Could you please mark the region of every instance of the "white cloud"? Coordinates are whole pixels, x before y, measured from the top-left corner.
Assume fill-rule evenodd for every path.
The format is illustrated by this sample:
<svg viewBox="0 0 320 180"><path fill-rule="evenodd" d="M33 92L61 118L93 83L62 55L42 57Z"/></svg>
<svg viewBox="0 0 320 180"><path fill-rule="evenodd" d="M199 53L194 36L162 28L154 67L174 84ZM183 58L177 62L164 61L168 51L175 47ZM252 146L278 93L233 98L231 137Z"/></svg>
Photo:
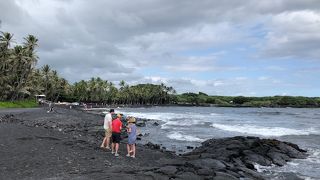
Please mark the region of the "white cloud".
<svg viewBox="0 0 320 180"><path fill-rule="evenodd" d="M318 60L320 57L320 46L319 48L320 40L320 11L302 10L303 11L285 12L281 13L277 15L273 16L270 23L268 23L269 31L266 37L266 43L261 45L263 56L269 57L286 58L297 58L302 60L309 59L314 59Z"/></svg>
<svg viewBox="0 0 320 180"><path fill-rule="evenodd" d="M267 80L271 77L262 76L257 79L261 81Z"/></svg>
<svg viewBox="0 0 320 180"><path fill-rule="evenodd" d="M138 83L149 82L156 83L165 82L172 85L181 92L186 91L202 91L211 94L221 94L234 95L238 93L244 94L265 93L274 92L282 82L285 89L287 84L297 84L302 83L297 81L293 83L277 77L271 73L290 72L290 67L283 65L275 65L271 63L272 58L284 58L293 57L301 61L308 63L310 59L319 60L320 28L320 3L316 0L250 0L242 1L226 0L220 1L204 0L200 2L192 0L178 1L167 0L111 1L97 0L93 2L84 0L29 0L12 0L8 1L0 0L1 31L8 31L14 33L16 41L20 42L27 34L33 34L38 37L40 46L38 52L40 58L39 65L48 64L69 80L76 81L94 76L100 76L105 79L116 81L124 79L130 83ZM270 62L261 68L261 61L250 61L252 56L257 54ZM269 72L264 75L258 74L250 74L253 67ZM252 27L256 28L258 33L252 33ZM184 79L178 78L185 73ZM258 52L254 49L258 43ZM319 67L316 62L313 67ZM265 79L259 76L271 77Z"/></svg>
<svg viewBox="0 0 320 180"><path fill-rule="evenodd" d="M268 66L264 69L271 71L285 71L286 69L286 68L278 66Z"/></svg>

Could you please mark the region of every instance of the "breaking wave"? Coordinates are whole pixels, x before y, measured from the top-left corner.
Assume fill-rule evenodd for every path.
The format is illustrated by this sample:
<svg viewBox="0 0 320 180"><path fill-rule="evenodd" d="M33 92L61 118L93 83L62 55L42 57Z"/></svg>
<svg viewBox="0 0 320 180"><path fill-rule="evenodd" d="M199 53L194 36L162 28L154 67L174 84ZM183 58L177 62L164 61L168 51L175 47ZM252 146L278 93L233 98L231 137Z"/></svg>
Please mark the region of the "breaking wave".
<svg viewBox="0 0 320 180"><path fill-rule="evenodd" d="M201 142L205 140L194 136L186 135L183 134L179 132L172 132L174 133L170 133L167 137L171 139L182 141L188 141L193 142L191 141L197 142Z"/></svg>
<svg viewBox="0 0 320 180"><path fill-rule="evenodd" d="M256 135L267 136L276 136L295 135L303 135L318 134L319 132L314 129L315 128L303 129L304 130L295 129L280 127L264 127L253 125L241 125L239 124L235 125L231 125L217 124L215 123L211 125L212 127L226 131L236 132L246 134Z"/></svg>

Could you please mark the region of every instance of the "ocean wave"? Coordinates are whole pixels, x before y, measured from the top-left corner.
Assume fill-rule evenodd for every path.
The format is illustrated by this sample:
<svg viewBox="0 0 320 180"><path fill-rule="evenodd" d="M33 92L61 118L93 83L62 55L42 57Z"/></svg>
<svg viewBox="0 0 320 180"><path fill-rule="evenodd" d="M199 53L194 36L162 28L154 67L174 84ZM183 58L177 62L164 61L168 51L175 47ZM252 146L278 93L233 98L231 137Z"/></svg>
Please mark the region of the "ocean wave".
<svg viewBox="0 0 320 180"><path fill-rule="evenodd" d="M210 124L212 123L201 120L191 120L187 119L189 120L181 120L169 121L165 123L161 126L161 129L170 129L172 127L187 127L197 125L204 125L209 123Z"/></svg>
<svg viewBox="0 0 320 180"><path fill-rule="evenodd" d="M304 113L287 112L275 111L249 111L251 112L247 112L243 114L255 114L261 116L266 116L264 115L270 116L268 115L275 116L281 115L294 116L298 116Z"/></svg>
<svg viewBox="0 0 320 180"><path fill-rule="evenodd" d="M303 129L304 130L293 129L281 127L264 127L253 125L248 125L244 124L244 125L239 124L235 125L231 125L217 124L215 123L211 125L212 127L226 131L236 132L246 134L258 135L265 136L276 136L295 135L303 135L318 134L319 132L314 129L315 128Z"/></svg>
<svg viewBox="0 0 320 180"><path fill-rule="evenodd" d="M156 120L160 120L166 122L168 122L174 120L174 121L178 120L178 122L183 121L191 121L195 120L198 121L202 121L208 119L215 118L222 115L214 113L208 114L204 114L188 112L184 113L179 113L159 112L124 112L124 111L120 113L122 113L129 116L133 116L139 118L149 119Z"/></svg>
<svg viewBox="0 0 320 180"><path fill-rule="evenodd" d="M210 113L210 116L221 116L223 114L214 113Z"/></svg>
<svg viewBox="0 0 320 180"><path fill-rule="evenodd" d="M320 149L307 148L307 151L309 155L306 159L294 159L283 166L281 167L272 164L272 166L263 166L258 164L254 164L255 169L256 168L258 172L264 173L266 175L274 175L269 177L271 179L282 179L280 178L276 178L281 176L281 174L286 173L295 173L299 177L306 180L314 180L319 179L318 169L320 168L319 163L320 165Z"/></svg>
<svg viewBox="0 0 320 180"><path fill-rule="evenodd" d="M307 151L309 155L306 159L308 161L312 163L319 164L320 164L320 149L313 149L309 148L308 150L307 148Z"/></svg>
<svg viewBox="0 0 320 180"><path fill-rule="evenodd" d="M170 139L181 141L199 142L201 142L205 140L194 136L186 135L185 135L180 132L172 132L174 133L170 133L170 134L166 136Z"/></svg>
<svg viewBox="0 0 320 180"><path fill-rule="evenodd" d="M165 122L170 120L174 117L177 117L176 113L148 113L132 112L121 112L124 114L128 116L133 116L137 118L149 119L154 120L158 120L165 121Z"/></svg>

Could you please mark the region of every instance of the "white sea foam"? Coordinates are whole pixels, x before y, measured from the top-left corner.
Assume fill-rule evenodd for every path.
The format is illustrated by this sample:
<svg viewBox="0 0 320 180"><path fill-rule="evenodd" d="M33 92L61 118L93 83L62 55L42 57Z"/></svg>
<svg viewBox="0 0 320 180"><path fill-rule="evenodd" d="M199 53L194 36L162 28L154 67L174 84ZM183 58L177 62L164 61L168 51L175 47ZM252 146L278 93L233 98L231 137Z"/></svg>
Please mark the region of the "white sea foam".
<svg viewBox="0 0 320 180"><path fill-rule="evenodd" d="M277 166L273 164L272 166L262 166L258 164L254 165L258 172L267 172L268 174L273 173L274 177L278 177L278 175L284 172L291 172L295 173L299 177L306 180L314 180L319 179L318 170L316 170L320 168L320 149L318 149L308 148L307 151L309 155L306 159L294 159L283 166L281 167Z"/></svg>
<svg viewBox="0 0 320 180"><path fill-rule="evenodd" d="M258 135L265 136L275 136L294 135L301 135L318 134L319 132L314 129L315 128L303 129L301 130L288 128L280 127L264 127L253 125L248 125L244 124L244 125L239 124L235 125L231 125L217 124L215 123L211 125L212 127L226 131L236 132L246 134Z"/></svg>
<svg viewBox="0 0 320 180"><path fill-rule="evenodd" d="M197 121L199 122L201 121L213 119L216 116L221 116L218 114L213 113L209 114L203 114L187 112L185 113L178 113L160 112L120 112L129 116L133 116L138 118L142 118L156 120L160 120L166 122L173 120L183 120L187 122L193 121Z"/></svg>
<svg viewBox="0 0 320 180"><path fill-rule="evenodd" d="M194 119L192 120L181 120L169 121L162 125L161 128L162 129L169 129L174 126L177 127L175 126L184 127L188 127L196 125L202 125L206 123L205 121L201 120Z"/></svg>
<svg viewBox="0 0 320 180"><path fill-rule="evenodd" d="M156 120L168 121L174 117L176 117L176 114L174 113L148 113L132 112L121 112L124 114L128 116L133 116L139 118L149 119Z"/></svg>
<svg viewBox="0 0 320 180"><path fill-rule="evenodd" d="M254 163L254 166L258 173L259 172L263 172L268 171L272 168L276 166L273 164L270 166L264 166L257 163Z"/></svg>
<svg viewBox="0 0 320 180"><path fill-rule="evenodd" d="M320 164L320 149L309 149L307 150L309 155L306 159L307 161L312 162L310 163Z"/></svg>
<svg viewBox="0 0 320 180"><path fill-rule="evenodd" d="M172 133L171 133L167 136L168 138L181 141L200 142L204 141L205 140L194 136L186 135L185 135L180 132L174 132Z"/></svg>
<svg viewBox="0 0 320 180"><path fill-rule="evenodd" d="M221 116L221 114L215 113L210 113L210 116Z"/></svg>

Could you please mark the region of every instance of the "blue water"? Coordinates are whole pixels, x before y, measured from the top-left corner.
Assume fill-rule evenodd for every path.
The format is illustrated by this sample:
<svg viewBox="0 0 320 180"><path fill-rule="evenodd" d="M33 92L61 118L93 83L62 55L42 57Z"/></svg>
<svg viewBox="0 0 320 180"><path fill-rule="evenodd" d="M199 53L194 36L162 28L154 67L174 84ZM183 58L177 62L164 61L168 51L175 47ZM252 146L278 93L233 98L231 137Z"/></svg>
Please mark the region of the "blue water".
<svg viewBox="0 0 320 180"><path fill-rule="evenodd" d="M157 120L161 124L158 126L153 126L149 124L148 126L139 130L144 134L148 134L143 139L154 143L161 144L168 149L177 151L178 153L185 150L187 146L199 146L202 141L211 138L229 137L238 135L245 136L258 136L264 138L274 138L291 142L298 144L302 148L308 150L309 156L307 159L299 160L294 160L282 167L258 167L260 171L270 175L276 179L287 179L281 175L287 172L292 172L305 179L320 179L320 109L312 108L228 108L206 107L154 107L150 108L119 108L115 111L121 112L127 115L131 115L136 117Z"/></svg>

